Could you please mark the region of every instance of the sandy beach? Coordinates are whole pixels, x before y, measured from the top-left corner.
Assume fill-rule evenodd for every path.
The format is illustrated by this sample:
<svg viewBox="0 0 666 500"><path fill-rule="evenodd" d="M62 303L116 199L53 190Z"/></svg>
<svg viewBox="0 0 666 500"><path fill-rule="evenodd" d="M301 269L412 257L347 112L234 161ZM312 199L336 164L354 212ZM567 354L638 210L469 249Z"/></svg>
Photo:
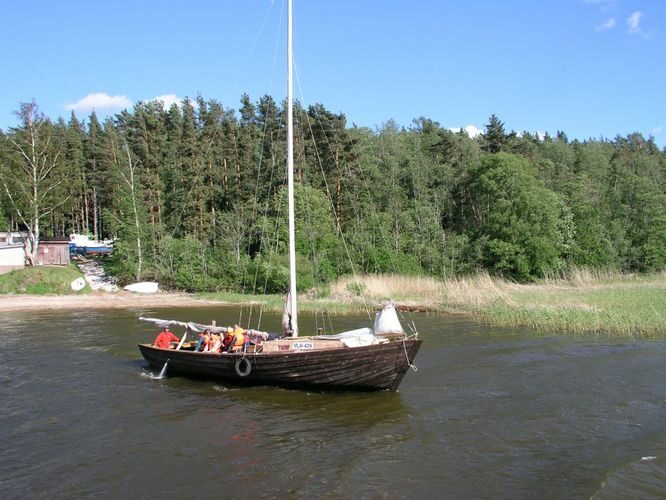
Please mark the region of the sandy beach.
<svg viewBox="0 0 666 500"><path fill-rule="evenodd" d="M149 307L197 306L206 306L225 305L225 302L213 300L198 299L187 294L160 292L153 294L141 294L124 291L112 292L97 292L86 294L48 296L28 295L0 295L0 311L74 309L123 309Z"/></svg>

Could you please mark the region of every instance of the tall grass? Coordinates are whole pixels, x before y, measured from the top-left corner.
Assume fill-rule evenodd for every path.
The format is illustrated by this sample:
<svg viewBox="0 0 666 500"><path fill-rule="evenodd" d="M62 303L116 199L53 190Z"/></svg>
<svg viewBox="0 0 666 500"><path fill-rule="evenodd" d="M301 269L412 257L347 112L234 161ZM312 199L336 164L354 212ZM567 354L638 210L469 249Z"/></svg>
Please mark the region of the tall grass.
<svg viewBox="0 0 666 500"><path fill-rule="evenodd" d="M512 296L513 306L502 312L503 315L516 316L515 321L542 329L562 329L574 332L589 332L612 335L659 337L666 336L666 277L662 274L647 276L620 276L613 278L605 276L597 280L583 281L579 278L543 287L536 293L526 290Z"/></svg>
<svg viewBox="0 0 666 500"><path fill-rule="evenodd" d="M614 272L606 272L578 269L561 276L551 277L534 284L521 284L493 277L485 273L443 281L427 277L412 277L396 275L375 275L341 279L325 290L315 290L299 297L299 309L306 311L339 314L376 308L380 303L392 300L400 305L470 316L491 324L507 326L528 326L539 330L624 336L666 337L666 272L649 275L624 275ZM71 294L70 282L83 275L75 267L37 266L0 276L0 294ZM198 295L237 304L260 303L263 310L282 311L284 297L277 295L256 296L226 293ZM87 285L83 292L89 291Z"/></svg>
<svg viewBox="0 0 666 500"><path fill-rule="evenodd" d="M393 300L420 304L439 311L468 315L491 324L506 326L528 326L539 330L626 336L666 337L666 272L650 275L625 275L615 272L578 269L558 277L550 277L534 284L520 284L481 273L472 276L441 281L430 278L383 275L341 280L331 287L331 298L345 302L358 301L358 294L361 290L368 299L376 301Z"/></svg>
<svg viewBox="0 0 666 500"><path fill-rule="evenodd" d="M342 278L332 285L330 291L330 297L336 300L353 302L358 300L361 295L380 301L395 300L418 301L426 305L432 299L442 296L443 283L433 278L425 277L415 277L384 274L386 275L368 275Z"/></svg>

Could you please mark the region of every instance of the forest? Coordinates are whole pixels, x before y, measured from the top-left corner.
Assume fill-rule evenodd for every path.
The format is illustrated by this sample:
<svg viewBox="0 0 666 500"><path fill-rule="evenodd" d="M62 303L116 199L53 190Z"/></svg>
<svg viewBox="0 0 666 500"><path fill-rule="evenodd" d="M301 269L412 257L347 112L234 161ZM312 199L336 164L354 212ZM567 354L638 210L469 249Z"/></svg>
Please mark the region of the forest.
<svg viewBox="0 0 666 500"><path fill-rule="evenodd" d="M535 133L507 131L498 116L491 115L483 133L475 139L421 116L405 129L390 120L375 130L349 125L344 114L329 111L321 103L306 107L294 104L298 287L302 291L314 290L350 273L391 273L449 278L481 271L520 282L530 282L578 267L640 273L666 269L666 151L638 133L608 139L569 140L565 132L542 136ZM40 238L80 233L114 240L114 251L105 266L123 282L155 280L164 288L192 291L281 292L287 288L287 263L285 106L267 95L255 102L243 94L238 111L200 96L165 109L160 101L143 102L101 122L93 111L84 121L75 116L51 122L34 102L20 104L16 113L18 125L0 133L0 230L28 230L35 252Z"/></svg>

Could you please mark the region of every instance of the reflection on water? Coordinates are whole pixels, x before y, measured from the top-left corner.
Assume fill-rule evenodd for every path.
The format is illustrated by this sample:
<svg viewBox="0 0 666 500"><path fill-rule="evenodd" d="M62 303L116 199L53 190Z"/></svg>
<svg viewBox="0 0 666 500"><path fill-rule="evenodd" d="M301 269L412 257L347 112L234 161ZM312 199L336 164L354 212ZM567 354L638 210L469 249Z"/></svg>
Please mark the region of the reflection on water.
<svg viewBox="0 0 666 500"><path fill-rule="evenodd" d="M0 490L5 498L88 497L241 497L428 498L517 498L530 497L659 498L666 493L666 433L665 342L540 335L533 332L486 328L462 319L430 315L415 318L425 342L416 360L419 371L408 373L398 393L321 393L265 387L240 388L213 381L192 380L148 370L135 344L153 339L156 331L136 319L141 315L226 324L238 321L239 310L202 308L170 311L92 311L1 314L0 346ZM352 328L366 319L350 317L340 327ZM279 325L279 317L265 319ZM314 321L305 314L302 324Z"/></svg>

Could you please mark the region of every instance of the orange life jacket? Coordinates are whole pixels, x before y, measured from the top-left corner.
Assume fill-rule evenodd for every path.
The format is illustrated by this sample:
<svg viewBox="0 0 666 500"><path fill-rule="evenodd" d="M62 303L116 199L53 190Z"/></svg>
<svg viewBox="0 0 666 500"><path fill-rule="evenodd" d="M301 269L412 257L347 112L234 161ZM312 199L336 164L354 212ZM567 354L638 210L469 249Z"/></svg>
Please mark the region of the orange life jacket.
<svg viewBox="0 0 666 500"><path fill-rule="evenodd" d="M225 345L228 346L232 341L235 336L235 341L233 346L229 350L232 352L236 352L242 350L245 342L245 337L244 332L245 330L240 327L236 327L231 333L227 333L225 340Z"/></svg>

